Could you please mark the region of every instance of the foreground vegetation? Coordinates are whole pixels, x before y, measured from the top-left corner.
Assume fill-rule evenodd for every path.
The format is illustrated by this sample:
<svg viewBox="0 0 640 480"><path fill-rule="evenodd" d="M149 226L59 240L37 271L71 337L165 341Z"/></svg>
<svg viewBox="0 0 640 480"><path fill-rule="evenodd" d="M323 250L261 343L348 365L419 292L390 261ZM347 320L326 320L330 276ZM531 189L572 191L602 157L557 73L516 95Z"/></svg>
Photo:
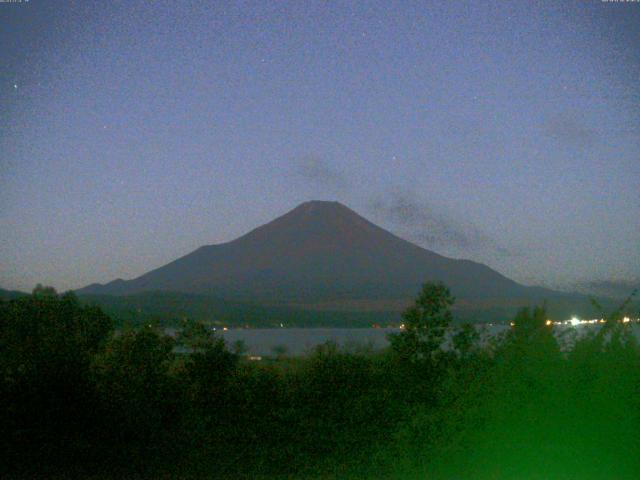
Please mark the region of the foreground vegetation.
<svg viewBox="0 0 640 480"><path fill-rule="evenodd" d="M186 322L178 338L171 338L150 327L114 332L112 320L97 307L82 305L72 293L60 295L48 288L37 288L31 295L0 303L0 475L4 477L189 478L255 478L622 479L640 478L640 349L627 324L620 323L621 311L613 313L602 328L574 341L563 350L547 325L544 309L522 310L505 336L486 340L470 327L458 328L450 346L443 348L445 332L450 329L452 298L444 285L426 283L415 304L404 313L405 332L391 338L391 348L382 352L340 350L334 345L320 346L310 357L253 363L226 348L222 340L198 323Z"/></svg>

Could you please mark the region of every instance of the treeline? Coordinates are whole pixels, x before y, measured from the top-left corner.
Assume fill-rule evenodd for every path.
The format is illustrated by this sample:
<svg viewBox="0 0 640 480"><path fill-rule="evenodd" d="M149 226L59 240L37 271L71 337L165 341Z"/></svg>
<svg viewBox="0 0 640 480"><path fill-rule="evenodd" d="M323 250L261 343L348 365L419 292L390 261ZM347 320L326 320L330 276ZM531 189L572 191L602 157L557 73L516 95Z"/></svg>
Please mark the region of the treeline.
<svg viewBox="0 0 640 480"><path fill-rule="evenodd" d="M363 311L320 311L284 306L269 306L256 303L244 302L223 299L211 296L173 292L157 291L122 296L100 295L81 295L81 303L98 305L111 316L118 327L125 325L136 326L151 323L161 326L174 328L180 326L183 319L187 318L209 324L242 327L254 327L263 328L278 327L282 324L291 327L343 327L364 328L376 323L385 324L392 322L396 324L400 323L400 314L396 312L381 311L377 312Z"/></svg>
<svg viewBox="0 0 640 480"><path fill-rule="evenodd" d="M170 338L151 327L114 331L112 320L98 308L81 304L75 296L39 287L31 295L0 303L0 475L4 478L279 478L586 479L640 479L640 349L629 324L620 322L621 311L614 312L602 328L560 345L541 308L520 311L511 329L501 337L483 339L473 327L458 327L450 345L443 349L445 334L451 327L452 296L442 284L426 284L415 302L403 315L406 330L391 339L391 348L382 352L341 350L328 343L307 357L252 362L226 348L224 342L201 324L187 321L178 338Z"/></svg>
<svg viewBox="0 0 640 480"><path fill-rule="evenodd" d="M379 306L380 310L316 309L299 305L268 305L264 303L226 299L210 295L165 291L152 291L126 295L79 295L80 301L85 304L99 305L114 321L118 328L124 325L139 326L150 323L173 328L179 327L183 319L187 318L209 324L236 327L269 328L283 325L291 327L369 328L373 325L398 325L402 322L401 312ZM526 299L508 300L495 299L484 301L467 299L454 305L452 312L457 323L485 323L508 324L519 308L528 305L531 301ZM554 298L547 305L547 314L555 320L565 320L575 315L585 318L594 318L599 312L590 305L586 296L568 294ZM606 298L606 308L615 308L617 302Z"/></svg>

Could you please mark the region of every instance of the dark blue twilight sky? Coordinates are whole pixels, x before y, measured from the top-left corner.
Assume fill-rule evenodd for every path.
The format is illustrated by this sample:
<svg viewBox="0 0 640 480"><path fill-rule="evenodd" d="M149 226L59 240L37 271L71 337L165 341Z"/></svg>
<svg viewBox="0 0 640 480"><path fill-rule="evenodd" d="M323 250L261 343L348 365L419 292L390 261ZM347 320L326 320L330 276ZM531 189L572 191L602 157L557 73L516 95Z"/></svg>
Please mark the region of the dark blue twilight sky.
<svg viewBox="0 0 640 480"><path fill-rule="evenodd" d="M518 281L564 287L591 280L640 278L640 2L614 3L597 0L497 2L310 2L26 1L0 4L0 286L28 290L38 281L63 289L136 276L203 245L228 241L310 199L336 199L389 230L437 252L484 262Z"/></svg>

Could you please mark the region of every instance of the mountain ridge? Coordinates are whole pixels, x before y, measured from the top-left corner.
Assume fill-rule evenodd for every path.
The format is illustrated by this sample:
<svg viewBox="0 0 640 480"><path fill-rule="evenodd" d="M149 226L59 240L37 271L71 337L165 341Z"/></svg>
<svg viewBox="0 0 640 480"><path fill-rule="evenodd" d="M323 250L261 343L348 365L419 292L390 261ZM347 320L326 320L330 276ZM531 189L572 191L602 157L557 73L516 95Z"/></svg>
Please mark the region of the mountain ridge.
<svg viewBox="0 0 640 480"><path fill-rule="evenodd" d="M130 280L117 279L104 285L94 284L75 291L80 294L125 295L151 291L174 291L186 293L208 294L231 299L265 301L276 303L399 299L412 298L425 280L444 281L458 298L529 298L536 299L564 295L552 290L521 285L487 266L470 260L449 258L411 243L376 225L338 201L309 201L229 242L202 246L184 256Z"/></svg>

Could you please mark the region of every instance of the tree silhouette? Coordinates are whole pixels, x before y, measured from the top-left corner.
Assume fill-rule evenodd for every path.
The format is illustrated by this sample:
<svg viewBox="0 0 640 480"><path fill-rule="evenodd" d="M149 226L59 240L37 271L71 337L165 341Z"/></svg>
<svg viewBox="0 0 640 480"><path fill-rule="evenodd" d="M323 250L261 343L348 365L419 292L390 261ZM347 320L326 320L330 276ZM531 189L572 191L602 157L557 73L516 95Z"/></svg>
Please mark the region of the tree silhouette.
<svg viewBox="0 0 640 480"><path fill-rule="evenodd" d="M431 359L434 354L441 346L447 329L451 323L453 318L450 309L455 300L446 286L440 282L426 282L413 305L406 309L402 315L404 329L401 333L390 335L391 348L399 355L413 362L426 359Z"/></svg>

